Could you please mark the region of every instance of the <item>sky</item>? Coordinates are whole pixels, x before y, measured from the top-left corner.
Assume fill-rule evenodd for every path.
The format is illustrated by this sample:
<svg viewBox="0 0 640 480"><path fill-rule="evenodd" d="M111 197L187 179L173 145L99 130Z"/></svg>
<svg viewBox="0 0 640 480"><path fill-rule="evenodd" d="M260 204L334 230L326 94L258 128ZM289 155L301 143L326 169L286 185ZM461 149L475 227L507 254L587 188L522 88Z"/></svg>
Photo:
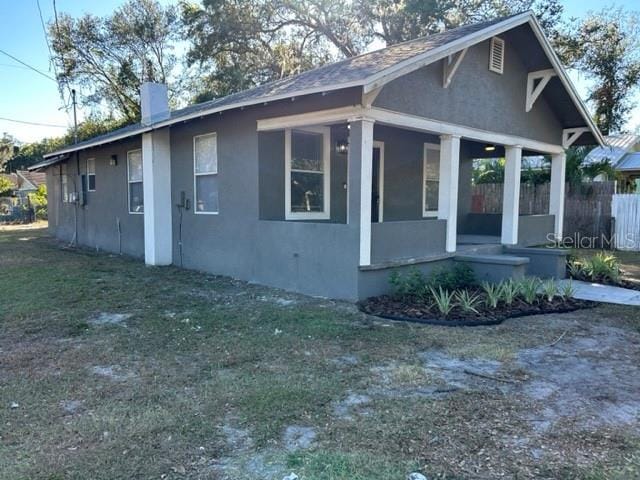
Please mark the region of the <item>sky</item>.
<svg viewBox="0 0 640 480"><path fill-rule="evenodd" d="M65 109L56 82L21 65L0 52L0 135L6 132L23 142L32 142L45 137L58 136L65 133L67 127L73 124L72 109ZM55 77L49 63L49 53L39 12L39 5L45 24L53 17L53 0L0 0L0 49L31 65L50 77ZM107 15L125 0L56 0L57 11L77 16L88 13L100 16ZM620 6L630 10L638 10L637 0L616 0L609 2L598 0L568 0L564 3L566 17L580 17L590 10L599 10L606 6ZM583 99L587 96L589 83L574 72L569 73ZM638 104L631 115L627 128L634 130L640 126L640 94L635 96ZM5 119L44 124L48 126L19 123ZM81 107L78 111L79 122L84 117ZM173 0L160 0L170 4ZM66 103L70 104L67 93Z"/></svg>

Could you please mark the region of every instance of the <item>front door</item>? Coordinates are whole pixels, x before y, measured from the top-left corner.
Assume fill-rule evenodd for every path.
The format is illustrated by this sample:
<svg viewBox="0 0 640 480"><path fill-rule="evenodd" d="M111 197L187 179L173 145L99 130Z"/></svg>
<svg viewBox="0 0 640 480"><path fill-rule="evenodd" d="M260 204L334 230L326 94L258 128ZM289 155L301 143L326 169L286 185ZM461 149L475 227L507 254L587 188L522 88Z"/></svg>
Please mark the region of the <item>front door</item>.
<svg viewBox="0 0 640 480"><path fill-rule="evenodd" d="M374 142L372 162L372 190L371 213L371 220L374 224L382 221L383 205L383 184L384 162L384 146L382 142Z"/></svg>

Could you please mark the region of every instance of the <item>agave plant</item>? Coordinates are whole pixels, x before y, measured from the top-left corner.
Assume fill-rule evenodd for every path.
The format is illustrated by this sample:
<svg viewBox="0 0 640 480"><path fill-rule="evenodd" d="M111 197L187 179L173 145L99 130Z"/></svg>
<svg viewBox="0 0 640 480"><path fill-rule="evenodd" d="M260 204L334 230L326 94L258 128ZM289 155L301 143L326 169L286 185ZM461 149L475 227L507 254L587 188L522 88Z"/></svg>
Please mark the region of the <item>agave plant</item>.
<svg viewBox="0 0 640 480"><path fill-rule="evenodd" d="M525 277L520 283L520 292L525 302L530 305L536 302L541 281L538 277Z"/></svg>
<svg viewBox="0 0 640 480"><path fill-rule="evenodd" d="M563 284L560 290L560 294L564 299L571 298L574 296L575 292L575 288L570 279L569 281Z"/></svg>
<svg viewBox="0 0 640 480"><path fill-rule="evenodd" d="M501 298L501 292L502 288L500 284L496 284L487 282L483 282L482 287L485 293L486 297L485 304L491 308L496 308Z"/></svg>
<svg viewBox="0 0 640 480"><path fill-rule="evenodd" d="M456 293L456 298L459 306L466 312L479 313L476 307L479 304L480 300L479 296L475 294L471 294L468 290L462 290Z"/></svg>
<svg viewBox="0 0 640 480"><path fill-rule="evenodd" d="M501 298L505 303L507 305L512 305L515 299L520 292L520 285L516 282L512 280L508 280L501 283Z"/></svg>
<svg viewBox="0 0 640 480"><path fill-rule="evenodd" d="M442 287L438 287L438 291L432 287L430 287L430 292L435 304L442 315L446 317L452 310L454 306L454 293L443 289Z"/></svg>
<svg viewBox="0 0 640 480"><path fill-rule="evenodd" d="M542 283L541 289L544 296L548 302L552 302L559 292L558 284L553 279L549 279Z"/></svg>

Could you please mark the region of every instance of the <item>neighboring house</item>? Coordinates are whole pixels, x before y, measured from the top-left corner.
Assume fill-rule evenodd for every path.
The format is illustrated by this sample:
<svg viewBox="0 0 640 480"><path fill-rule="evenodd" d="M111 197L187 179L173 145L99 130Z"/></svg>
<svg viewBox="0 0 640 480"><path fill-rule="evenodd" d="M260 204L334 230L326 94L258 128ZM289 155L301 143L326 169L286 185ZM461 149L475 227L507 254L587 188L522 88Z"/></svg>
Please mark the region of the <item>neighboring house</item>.
<svg viewBox="0 0 640 480"><path fill-rule="evenodd" d="M604 138L606 145L597 147L590 151L585 160L585 164L594 164L602 162L609 162L614 169L621 174L626 183L640 182L640 136L633 134L623 134L625 135L609 136Z"/></svg>
<svg viewBox="0 0 640 480"><path fill-rule="evenodd" d="M92 247L143 257L148 265L177 265L311 294L354 300L387 291L390 269L417 267L424 271L450 263L459 250L469 251L463 232L495 246L540 244L561 233L564 198L565 149L572 144L602 144L602 139L533 15L528 13L464 27L371 52L220 99L169 112L166 85L144 84L141 91L142 122L52 153L37 167L47 171L50 231L58 237ZM470 220L472 158L506 156L504 214L495 225ZM518 204L522 155L552 155L551 209L548 215L518 216Z"/></svg>
<svg viewBox="0 0 640 480"><path fill-rule="evenodd" d="M10 213L13 207L27 206L29 203L29 194L36 192L40 185L46 184L46 174L42 172L19 170L14 173L4 174L0 174L0 176L6 178L13 183L14 188L10 195L0 199L0 203L2 203L2 211L6 214Z"/></svg>

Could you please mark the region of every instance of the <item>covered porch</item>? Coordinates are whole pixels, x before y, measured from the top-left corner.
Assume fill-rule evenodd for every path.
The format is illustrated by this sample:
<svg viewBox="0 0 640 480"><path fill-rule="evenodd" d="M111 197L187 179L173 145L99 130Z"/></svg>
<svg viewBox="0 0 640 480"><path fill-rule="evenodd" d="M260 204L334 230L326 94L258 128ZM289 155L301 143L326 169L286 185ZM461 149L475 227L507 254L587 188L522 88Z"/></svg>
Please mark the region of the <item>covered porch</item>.
<svg viewBox="0 0 640 480"><path fill-rule="evenodd" d="M562 146L440 122L377 108L347 107L333 110L259 120L260 200L260 220L343 224L345 239L359 238L357 265L364 270L392 267L441 260L485 246L521 246L545 243L562 235L565 156ZM492 155L506 157L502 215L480 216L472 212L471 184L473 160L487 155L486 148L490 145ZM552 181L549 213L545 215L519 216L520 175L523 155L542 155L552 157Z"/></svg>

